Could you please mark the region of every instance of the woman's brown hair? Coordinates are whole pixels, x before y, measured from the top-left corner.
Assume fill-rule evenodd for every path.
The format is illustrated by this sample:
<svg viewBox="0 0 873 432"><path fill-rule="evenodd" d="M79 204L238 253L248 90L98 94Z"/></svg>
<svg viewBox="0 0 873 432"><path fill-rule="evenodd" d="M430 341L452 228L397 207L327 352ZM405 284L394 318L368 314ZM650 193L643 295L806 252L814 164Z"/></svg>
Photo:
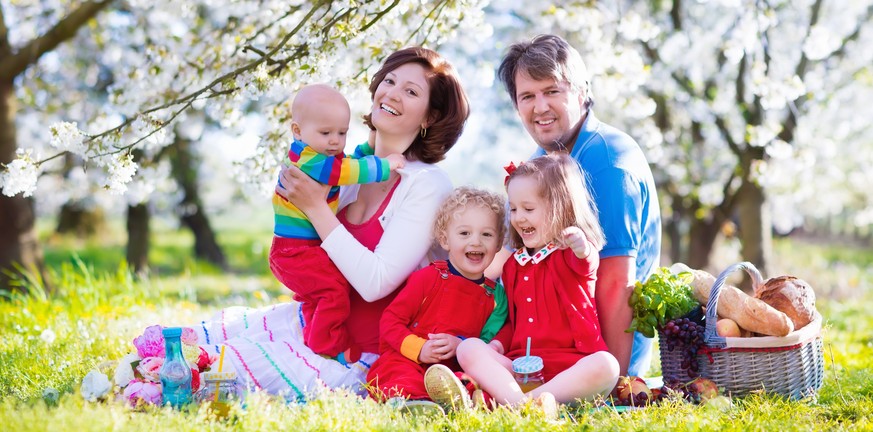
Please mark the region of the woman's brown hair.
<svg viewBox="0 0 873 432"><path fill-rule="evenodd" d="M423 66L427 72L427 80L430 88L428 122L428 127L424 137L419 134L404 154L408 159L421 161L427 163L435 163L444 159L447 152L454 146L461 134L469 113L468 100L454 68L444 57L432 50L421 47L409 47L392 53L376 73L370 83L369 89L373 98L377 88L389 72L407 63L415 63ZM375 129L371 122L371 115L364 115L365 124L371 129Z"/></svg>

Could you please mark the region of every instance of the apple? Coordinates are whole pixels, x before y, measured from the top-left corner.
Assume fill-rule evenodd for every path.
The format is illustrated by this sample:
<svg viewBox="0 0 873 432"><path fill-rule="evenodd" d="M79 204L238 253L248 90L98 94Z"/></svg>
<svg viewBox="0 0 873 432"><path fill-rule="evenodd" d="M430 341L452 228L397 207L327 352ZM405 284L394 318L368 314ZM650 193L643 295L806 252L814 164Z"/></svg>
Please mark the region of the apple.
<svg viewBox="0 0 873 432"><path fill-rule="evenodd" d="M634 395L638 395L640 393L645 393L648 399L652 400L652 393L642 378L634 376L620 376L616 386L613 390L612 394L618 401L629 403Z"/></svg>
<svg viewBox="0 0 873 432"><path fill-rule="evenodd" d="M688 389L695 394L699 395L701 401L704 402L717 396L718 396L718 389L714 381L705 378L699 377L688 384Z"/></svg>
<svg viewBox="0 0 873 432"><path fill-rule="evenodd" d="M718 335L724 337L741 337L741 331L737 323L731 319L725 318L721 318L716 323L716 330Z"/></svg>

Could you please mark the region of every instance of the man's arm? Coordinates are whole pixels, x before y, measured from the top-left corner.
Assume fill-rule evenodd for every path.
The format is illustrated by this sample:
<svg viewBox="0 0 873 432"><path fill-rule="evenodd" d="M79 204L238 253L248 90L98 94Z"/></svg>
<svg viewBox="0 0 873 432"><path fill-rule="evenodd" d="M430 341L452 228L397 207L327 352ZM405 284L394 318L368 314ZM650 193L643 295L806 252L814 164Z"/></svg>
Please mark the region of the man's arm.
<svg viewBox="0 0 873 432"><path fill-rule="evenodd" d="M603 336L609 351L619 362L621 375L626 375L632 354L633 334L624 332L630 327L632 316L632 310L628 303L635 281L635 273L636 261L635 257L625 256L618 256L601 259L597 275L595 299Z"/></svg>

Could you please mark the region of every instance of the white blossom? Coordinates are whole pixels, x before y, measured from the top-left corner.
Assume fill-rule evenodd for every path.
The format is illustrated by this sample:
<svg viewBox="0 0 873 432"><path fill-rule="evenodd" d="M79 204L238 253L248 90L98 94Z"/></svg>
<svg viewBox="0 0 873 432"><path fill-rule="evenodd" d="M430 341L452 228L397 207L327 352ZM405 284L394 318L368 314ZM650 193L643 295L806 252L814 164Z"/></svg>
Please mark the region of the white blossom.
<svg viewBox="0 0 873 432"><path fill-rule="evenodd" d="M812 27L808 36L803 44L803 50L807 57L812 60L819 60L824 58L830 54L839 47L840 42L839 38L835 36L831 30L821 25L817 25Z"/></svg>
<svg viewBox="0 0 873 432"><path fill-rule="evenodd" d="M764 124L766 125L753 126L749 126L747 130L748 134L748 140L749 144L755 147L764 147L773 141L781 130L781 126L777 124Z"/></svg>
<svg viewBox="0 0 873 432"><path fill-rule="evenodd" d="M54 331L50 329L46 329L42 331L40 335L40 339L47 344L50 345L56 340L56 335Z"/></svg>
<svg viewBox="0 0 873 432"><path fill-rule="evenodd" d="M136 352L131 352L123 357L119 360L114 373L114 383L122 388L127 386L129 382L136 378L132 365L133 362L142 360Z"/></svg>
<svg viewBox="0 0 873 432"><path fill-rule="evenodd" d="M36 189L39 171L31 156L32 152L29 150L17 149L17 158L7 165L5 171L0 173L0 183L2 183L3 194L11 197L21 193L26 197L31 196Z"/></svg>
<svg viewBox="0 0 873 432"><path fill-rule="evenodd" d="M62 151L68 151L84 157L88 146L84 143L84 134L79 130L76 122L61 122L50 125L51 139L50 144L54 147Z"/></svg>
<svg viewBox="0 0 873 432"><path fill-rule="evenodd" d="M112 388L112 384L106 375L97 370L92 370L84 377L80 391L80 392L84 399L90 402L94 402L102 398L110 392Z"/></svg>
<svg viewBox="0 0 873 432"><path fill-rule="evenodd" d="M134 162L132 154L122 154L113 159L113 163L110 163L107 168L108 176L105 178L103 186L111 192L115 194L121 194L125 193L127 189L127 185L131 180L137 169L138 165Z"/></svg>

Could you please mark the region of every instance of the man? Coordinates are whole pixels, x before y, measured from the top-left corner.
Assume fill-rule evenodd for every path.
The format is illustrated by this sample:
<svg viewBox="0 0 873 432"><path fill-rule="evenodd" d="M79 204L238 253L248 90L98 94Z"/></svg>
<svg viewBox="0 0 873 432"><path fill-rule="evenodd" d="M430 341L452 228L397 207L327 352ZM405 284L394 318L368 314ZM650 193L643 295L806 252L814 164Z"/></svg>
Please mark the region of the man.
<svg viewBox="0 0 873 432"><path fill-rule="evenodd" d="M659 264L661 233L660 209L651 170L638 144L626 134L599 121L591 110L593 100L590 93L587 69L578 52L563 39L553 35L540 35L528 42L516 43L510 47L498 70L498 75L505 86L524 126L539 147L534 157L550 152L565 151L578 161L589 181L589 188L598 208L600 222L606 236L606 244L601 252L595 300L605 341L611 353L618 359L622 375L642 376L648 371L652 349L652 340L637 333L632 335L624 331L631 325L632 313L628 300L636 280L645 281ZM500 267L510 254L504 250L495 261Z"/></svg>

